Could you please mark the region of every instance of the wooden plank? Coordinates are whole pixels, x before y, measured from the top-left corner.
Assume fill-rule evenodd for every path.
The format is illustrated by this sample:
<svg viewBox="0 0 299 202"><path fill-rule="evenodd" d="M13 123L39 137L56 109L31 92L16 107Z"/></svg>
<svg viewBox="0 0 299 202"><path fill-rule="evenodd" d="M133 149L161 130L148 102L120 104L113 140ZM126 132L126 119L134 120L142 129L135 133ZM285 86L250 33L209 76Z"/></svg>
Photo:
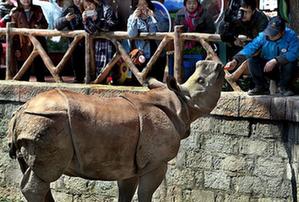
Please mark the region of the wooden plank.
<svg viewBox="0 0 299 202"><path fill-rule="evenodd" d="M13 42L12 38L13 38L11 34L11 30L14 25L14 23L12 23L8 22L6 25L6 41L7 45L6 54L6 78L4 79L8 80L13 78L17 71L16 67L15 60L12 60L12 48Z"/></svg>
<svg viewBox="0 0 299 202"><path fill-rule="evenodd" d="M153 65L157 60L162 52L164 48L171 39L166 36L165 36L161 42L160 43L158 47L153 55L148 62L146 66L142 71L143 80L145 80L147 76L147 75L152 68Z"/></svg>
<svg viewBox="0 0 299 202"><path fill-rule="evenodd" d="M15 76L14 75L13 80L20 80L21 78L24 74L24 73L28 71L32 63L36 57L37 56L39 55L38 50L34 48L33 50L22 66Z"/></svg>
<svg viewBox="0 0 299 202"><path fill-rule="evenodd" d="M183 26L181 25L177 26L175 26L174 31L174 76L179 84L181 84L183 79L182 76L182 59L183 43L180 37L180 35L182 31Z"/></svg>
<svg viewBox="0 0 299 202"><path fill-rule="evenodd" d="M115 53L111 60L109 62L102 70L102 71L92 83L97 84L101 83L108 75L111 70L117 62L121 57L119 54Z"/></svg>
<svg viewBox="0 0 299 202"><path fill-rule="evenodd" d="M89 39L90 35L87 33L85 33L85 83L90 83L91 79L91 75L90 62L90 49L91 49L90 45L90 41Z"/></svg>
<svg viewBox="0 0 299 202"><path fill-rule="evenodd" d="M123 59L126 64L135 76L138 81L142 86L144 82L143 77L141 72L139 72L138 68L134 65L131 59L125 50L120 43L120 42L117 41L113 39L112 42L113 43L114 43L116 47Z"/></svg>
<svg viewBox="0 0 299 202"><path fill-rule="evenodd" d="M52 61L45 50L44 49L40 43L34 36L30 35L28 36L35 48L37 50L41 57L43 61L47 68L50 72L56 82L62 82L62 80L59 76L55 71L55 67Z"/></svg>
<svg viewBox="0 0 299 202"><path fill-rule="evenodd" d="M66 63L71 57L73 52L77 46L77 45L83 37L84 36L75 36L74 40L73 40L63 57L59 63L54 70L54 71L58 76L62 70L63 70Z"/></svg>

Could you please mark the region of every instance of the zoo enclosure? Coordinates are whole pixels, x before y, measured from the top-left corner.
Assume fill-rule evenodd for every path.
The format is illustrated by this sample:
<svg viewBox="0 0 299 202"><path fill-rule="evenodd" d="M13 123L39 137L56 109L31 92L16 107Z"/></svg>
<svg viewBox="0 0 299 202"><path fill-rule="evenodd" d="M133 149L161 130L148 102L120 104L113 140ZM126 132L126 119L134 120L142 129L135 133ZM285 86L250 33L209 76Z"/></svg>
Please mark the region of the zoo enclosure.
<svg viewBox="0 0 299 202"><path fill-rule="evenodd" d="M7 23L6 28L0 28L0 35L6 35L7 48L6 55L6 80L19 80L30 67L36 56L40 55L46 67L56 82L63 82L62 78L60 74L65 67L73 52L79 42L84 39L85 41L85 82L96 84L102 82L112 69L112 68L121 57L126 65L136 77L140 84L143 84L149 72L167 44L171 41L173 41L174 47L174 76L180 84L182 81L182 62L183 42L186 40L198 41L207 53L207 60L221 61L208 42L217 42L221 41L219 34L191 33L182 33L182 26L176 26L173 32L141 33L137 37L131 38L128 36L127 32L120 31L112 32L103 32L98 35L90 35L83 30L71 31L62 31L42 29L14 28L13 23ZM138 69L133 63L130 57L121 44L120 41L126 39L133 39L152 40L161 41L157 49L141 72ZM73 40L59 63L55 66L47 53L37 39L36 36L43 36L48 37L59 36L73 38ZM112 58L102 70L101 74L95 77L96 68L95 68L93 44L93 40L97 38L108 39L113 43L116 48L116 52ZM13 60L12 49L12 40L15 35L20 35L27 36L30 40L33 46L33 50L21 68L17 70ZM227 81L235 91L241 91L240 87L233 81L227 80ZM244 40L247 39L243 37L240 39Z"/></svg>

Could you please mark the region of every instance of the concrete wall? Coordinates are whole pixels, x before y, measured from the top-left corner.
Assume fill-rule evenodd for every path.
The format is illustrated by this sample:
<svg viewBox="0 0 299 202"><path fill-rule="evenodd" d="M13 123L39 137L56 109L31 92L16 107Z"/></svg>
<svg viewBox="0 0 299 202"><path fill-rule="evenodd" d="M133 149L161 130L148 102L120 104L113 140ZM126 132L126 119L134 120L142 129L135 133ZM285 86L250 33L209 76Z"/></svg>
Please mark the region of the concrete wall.
<svg viewBox="0 0 299 202"><path fill-rule="evenodd" d="M299 98L295 97L286 98L265 96L255 97L249 97L245 94L229 93L223 93L217 106L209 117L199 119L192 124L192 134L182 142L178 156L169 163L169 168L165 179L155 194L154 201L187 202L191 201L216 202L266 202L275 201L280 202L297 200L298 163L298 142ZM0 86L0 201L24 201L18 188L18 184L22 176L15 161L9 159L5 136L6 124L13 111L21 104L39 92L56 87L63 88L68 88L74 91L90 94L97 94L101 92L101 96L110 96L132 90L136 92L144 91L144 88L117 88L100 86L96 87L66 84L43 84L20 82L1 81ZM54 196L57 201L79 202L84 201L117 201L117 191L116 182L91 181L63 176L51 185Z"/></svg>

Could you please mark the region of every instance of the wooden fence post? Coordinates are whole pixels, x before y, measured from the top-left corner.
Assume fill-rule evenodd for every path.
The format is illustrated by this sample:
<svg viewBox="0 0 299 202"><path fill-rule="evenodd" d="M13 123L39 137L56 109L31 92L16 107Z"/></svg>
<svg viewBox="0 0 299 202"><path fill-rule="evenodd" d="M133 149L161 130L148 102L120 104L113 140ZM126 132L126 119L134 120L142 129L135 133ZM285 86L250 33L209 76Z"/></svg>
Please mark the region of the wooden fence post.
<svg viewBox="0 0 299 202"><path fill-rule="evenodd" d="M11 28L13 28L15 26L14 23L8 22L6 25L6 42L7 46L6 53L6 80L12 79L16 73L17 72L16 69L15 61L12 60L12 44L13 40L12 39L13 37L10 32L11 32Z"/></svg>
<svg viewBox="0 0 299 202"><path fill-rule="evenodd" d="M90 58L90 49L92 48L90 42L90 36L87 32L85 35L85 83L90 83L91 79L91 67L90 63L91 65Z"/></svg>
<svg viewBox="0 0 299 202"><path fill-rule="evenodd" d="M182 83L182 57L183 43L181 39L180 40L180 35L182 32L182 30L183 26L181 25L174 27L174 76L177 80L178 83Z"/></svg>

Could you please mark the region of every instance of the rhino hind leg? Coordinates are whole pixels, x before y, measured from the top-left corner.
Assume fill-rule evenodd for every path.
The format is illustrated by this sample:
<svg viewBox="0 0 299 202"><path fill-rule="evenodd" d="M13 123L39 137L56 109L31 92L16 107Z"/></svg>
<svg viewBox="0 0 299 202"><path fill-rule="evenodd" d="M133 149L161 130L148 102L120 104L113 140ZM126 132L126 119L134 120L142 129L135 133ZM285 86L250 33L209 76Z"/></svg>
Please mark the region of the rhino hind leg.
<svg viewBox="0 0 299 202"><path fill-rule="evenodd" d="M136 190L138 183L138 178L137 176L135 177L123 180L120 180L118 181L119 195L118 201L121 202L130 202L132 199Z"/></svg>
<svg viewBox="0 0 299 202"><path fill-rule="evenodd" d="M167 164L166 162L162 164L157 168L141 176L140 176L139 180L138 195L138 201L141 202L151 202L152 196L155 191L159 186L163 180L165 176L165 174L167 170Z"/></svg>
<svg viewBox="0 0 299 202"><path fill-rule="evenodd" d="M35 174L31 169L32 168L28 168L24 174L21 183L21 190L24 196L28 202L39 202L37 201L53 202L54 200L50 191L50 183L44 181Z"/></svg>

